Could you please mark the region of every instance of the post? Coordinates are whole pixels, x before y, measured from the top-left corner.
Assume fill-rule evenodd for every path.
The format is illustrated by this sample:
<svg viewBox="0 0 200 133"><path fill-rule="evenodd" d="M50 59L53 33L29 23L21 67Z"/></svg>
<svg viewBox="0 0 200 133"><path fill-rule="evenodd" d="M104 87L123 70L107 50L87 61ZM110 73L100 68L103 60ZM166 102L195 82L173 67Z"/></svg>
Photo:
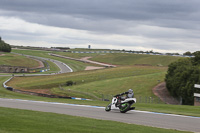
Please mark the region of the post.
<svg viewBox="0 0 200 133"><path fill-rule="evenodd" d="M200 88L200 84L195 84L194 87L196 88Z"/></svg>
<svg viewBox="0 0 200 133"><path fill-rule="evenodd" d="M104 94L102 94L102 101L104 101Z"/></svg>
<svg viewBox="0 0 200 133"><path fill-rule="evenodd" d="M200 106L200 93L194 93L194 106ZM196 88L200 89L200 84L196 84L195 83L194 88Z"/></svg>

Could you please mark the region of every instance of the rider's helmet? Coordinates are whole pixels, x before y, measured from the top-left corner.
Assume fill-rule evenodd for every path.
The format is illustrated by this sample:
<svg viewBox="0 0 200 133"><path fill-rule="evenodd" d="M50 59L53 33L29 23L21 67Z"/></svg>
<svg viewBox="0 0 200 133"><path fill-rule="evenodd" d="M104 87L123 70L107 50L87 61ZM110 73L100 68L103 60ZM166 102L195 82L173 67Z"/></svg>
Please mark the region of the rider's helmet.
<svg viewBox="0 0 200 133"><path fill-rule="evenodd" d="M129 93L133 93L133 90L131 89L128 90Z"/></svg>
<svg viewBox="0 0 200 133"><path fill-rule="evenodd" d="M127 98L133 98L134 96L133 90L131 89L128 90Z"/></svg>

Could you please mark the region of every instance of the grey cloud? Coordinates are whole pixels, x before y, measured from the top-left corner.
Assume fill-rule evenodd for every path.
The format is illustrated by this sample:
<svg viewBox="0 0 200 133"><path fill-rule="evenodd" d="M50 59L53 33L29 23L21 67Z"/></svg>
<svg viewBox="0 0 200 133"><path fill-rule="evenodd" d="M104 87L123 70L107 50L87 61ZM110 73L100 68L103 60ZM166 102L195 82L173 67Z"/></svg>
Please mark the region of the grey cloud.
<svg viewBox="0 0 200 133"><path fill-rule="evenodd" d="M0 0L0 9L12 12L13 14L30 22L34 22L52 26L61 27L72 28L102 33L112 33L123 34L128 31L128 28L138 24L143 23L147 25L155 25L163 27L180 28L199 29L198 25L195 21L199 19L198 15L199 7L200 2L196 0L176 0L170 1L150 0L146 1L136 0L109 0L111 1L103 0L99 1L99 0L52 0L49 1L45 0L31 0L33 1L21 0L10 1L8 0ZM193 21L196 24L188 25L188 21ZM192 14L194 17L191 18Z"/></svg>
<svg viewBox="0 0 200 133"><path fill-rule="evenodd" d="M185 20L189 18L193 20L199 19L198 17L194 17L190 18L191 14L194 14L199 11L199 7L200 1L196 0L172 0L168 1L152 0L123 0L124 1L118 0L100 0L102 1L96 0L55 0L49 0L51 1L43 0L44 1L38 0L34 0L30 1L24 0L17 0L13 1L5 0L0 0L0 9L12 11L29 12L33 13L46 14L54 14L71 15L77 18L83 18L99 20L102 19L114 19L133 20L131 21L140 20L152 20L160 18L161 19L165 18L166 19L180 19Z"/></svg>
<svg viewBox="0 0 200 133"><path fill-rule="evenodd" d="M160 40L161 39L169 41L162 45L158 45L154 43L142 44L145 48L148 46L154 48L158 48L169 49L170 43L177 42L191 42L192 44L199 43L200 31L199 20L200 22L200 7L199 9L200 1L198 0L170 0L166 1L160 0L0 0L0 16L12 16L20 18L30 22L46 25L58 27L75 29L84 30L96 34L118 34L128 36L142 36L146 38L152 38ZM141 28L140 25L151 26L155 28ZM71 40L78 42L82 42L81 38ZM138 44L132 44L128 44L133 46ZM115 41L116 45L121 44L116 42ZM175 48L179 47L173 46Z"/></svg>

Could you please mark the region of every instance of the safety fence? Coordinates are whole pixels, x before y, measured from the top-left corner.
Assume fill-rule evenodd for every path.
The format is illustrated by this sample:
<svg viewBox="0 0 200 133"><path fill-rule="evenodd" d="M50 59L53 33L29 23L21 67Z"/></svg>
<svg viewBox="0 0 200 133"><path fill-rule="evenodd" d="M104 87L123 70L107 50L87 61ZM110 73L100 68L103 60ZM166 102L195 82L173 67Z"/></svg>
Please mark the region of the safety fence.
<svg viewBox="0 0 200 133"><path fill-rule="evenodd" d="M164 97L160 98L155 96L134 96L135 99L136 97L137 103L141 103L156 104L168 104L181 105L181 99L172 98ZM102 94L100 99L103 101L111 101L113 97L112 95L108 95Z"/></svg>

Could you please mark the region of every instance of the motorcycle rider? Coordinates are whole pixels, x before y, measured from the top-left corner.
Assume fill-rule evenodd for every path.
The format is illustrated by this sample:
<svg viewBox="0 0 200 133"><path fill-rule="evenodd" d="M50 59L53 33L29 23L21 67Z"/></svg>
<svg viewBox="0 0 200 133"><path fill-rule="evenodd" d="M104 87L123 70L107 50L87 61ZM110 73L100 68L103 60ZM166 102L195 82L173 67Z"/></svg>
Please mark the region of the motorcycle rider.
<svg viewBox="0 0 200 133"><path fill-rule="evenodd" d="M131 89L129 89L129 90L120 94L116 95L117 99L118 99L117 104L118 105L120 105L122 99L123 100L124 100L128 98L133 98L134 96L133 90ZM126 95L124 98L123 95Z"/></svg>
<svg viewBox="0 0 200 133"><path fill-rule="evenodd" d="M136 107L131 107L136 101L136 100L134 97L133 99L134 95L133 91L134 90L130 89L129 90L120 94L116 94L118 95L113 96L112 102L108 105L106 106L105 111L110 111L113 104L115 106L114 108L113 106L114 110L116 106L116 108L119 108L121 113L124 113L130 110L134 110L135 108ZM125 95L127 96L122 96Z"/></svg>

